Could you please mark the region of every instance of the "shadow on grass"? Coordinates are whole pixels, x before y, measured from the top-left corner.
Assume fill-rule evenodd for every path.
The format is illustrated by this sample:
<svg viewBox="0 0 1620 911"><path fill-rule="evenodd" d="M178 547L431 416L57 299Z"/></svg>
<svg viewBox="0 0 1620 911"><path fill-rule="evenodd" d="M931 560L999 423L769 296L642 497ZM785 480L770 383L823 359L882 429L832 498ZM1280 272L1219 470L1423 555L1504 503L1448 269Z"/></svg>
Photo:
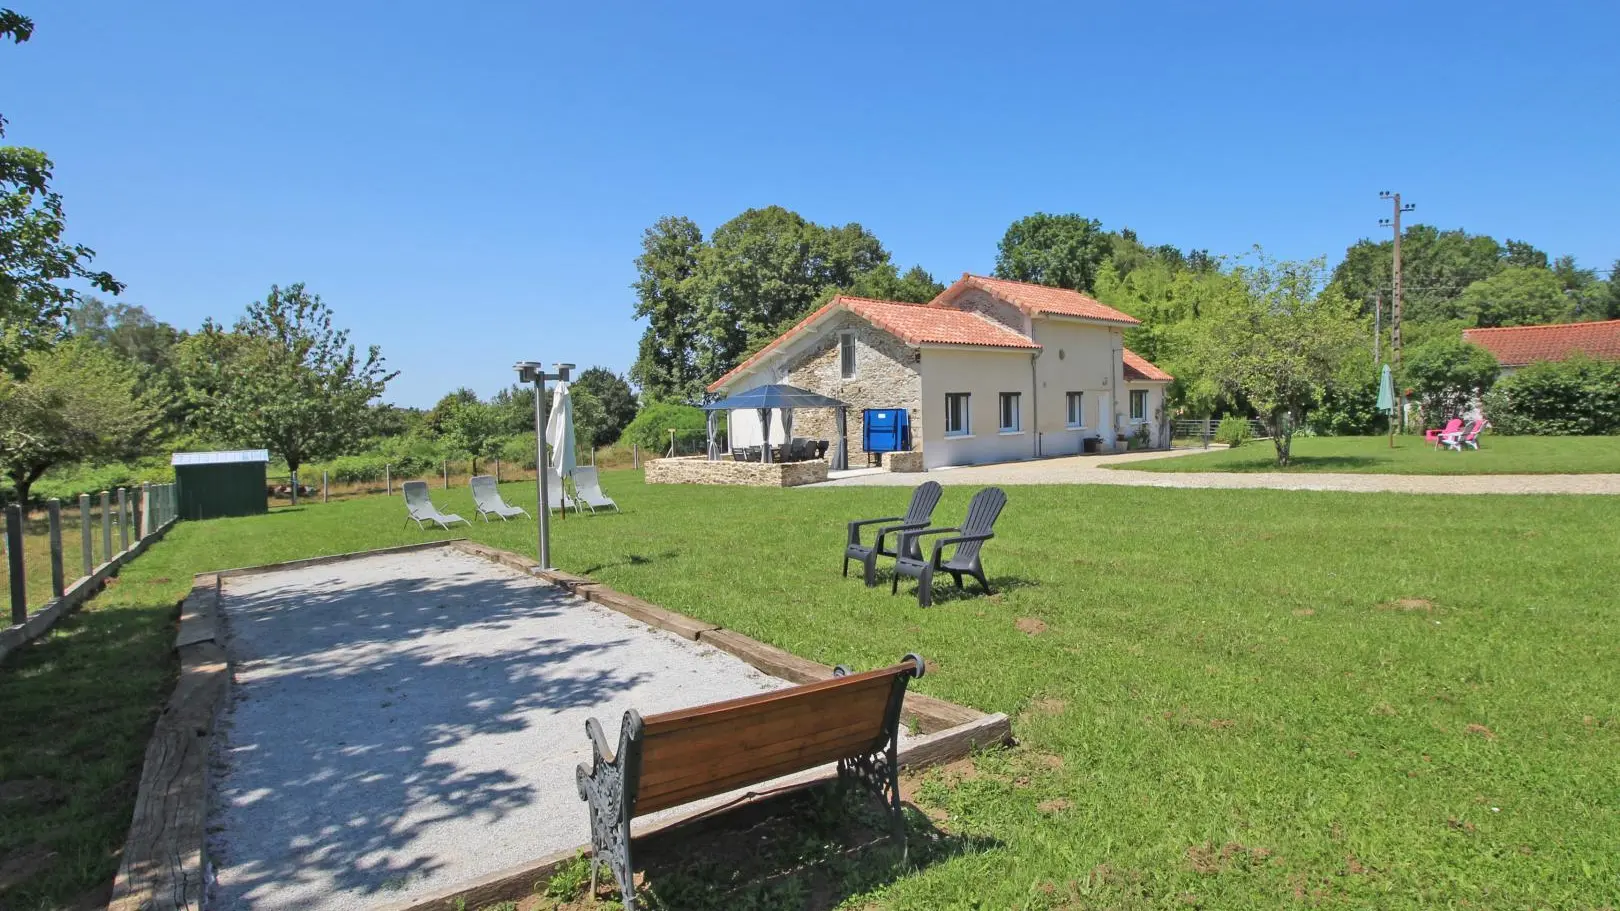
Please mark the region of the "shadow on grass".
<svg viewBox="0 0 1620 911"><path fill-rule="evenodd" d="M1290 464L1286 470L1302 469L1341 470L1362 469L1392 463L1391 459L1360 456L1306 456L1302 457L1291 457ZM1274 460L1267 460L1267 467L1258 470L1276 470Z"/></svg>
<svg viewBox="0 0 1620 911"><path fill-rule="evenodd" d="M669 549L660 553L649 556L640 554L627 554L621 559L607 561L596 563L581 570L580 575L592 576L604 569L617 566L646 566L662 561L667 561L679 558L681 554L679 550Z"/></svg>
<svg viewBox="0 0 1620 911"><path fill-rule="evenodd" d="M649 909L782 909L828 911L913 873L955 857L998 849L1002 844L993 839L952 834L937 828L925 814L906 805L906 853L904 861L886 809L862 790L830 783L637 840L633 861L644 876L637 898ZM610 876L605 875L595 906L585 894L588 867L582 862L553 881L552 896L571 900L563 909L615 907L601 902L608 897Z"/></svg>

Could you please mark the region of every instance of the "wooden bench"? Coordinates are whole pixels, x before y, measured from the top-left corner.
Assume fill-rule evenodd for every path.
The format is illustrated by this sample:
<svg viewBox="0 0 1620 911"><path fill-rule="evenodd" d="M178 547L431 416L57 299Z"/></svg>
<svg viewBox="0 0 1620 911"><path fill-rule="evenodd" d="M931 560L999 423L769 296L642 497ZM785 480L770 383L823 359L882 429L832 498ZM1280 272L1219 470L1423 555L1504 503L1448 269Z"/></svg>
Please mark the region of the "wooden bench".
<svg viewBox="0 0 1620 911"><path fill-rule="evenodd" d="M631 819L837 761L840 780L859 783L873 791L891 811L896 833L904 844L897 762L899 720L908 681L924 673L924 659L912 653L895 666L856 674L840 665L832 679L642 718L634 709L624 713L618 751L610 752L601 725L592 717L585 726L593 747L593 761L577 767L578 790L589 808L593 851L591 866L593 895L599 864L606 864L614 875L628 911L635 909L630 831Z"/></svg>

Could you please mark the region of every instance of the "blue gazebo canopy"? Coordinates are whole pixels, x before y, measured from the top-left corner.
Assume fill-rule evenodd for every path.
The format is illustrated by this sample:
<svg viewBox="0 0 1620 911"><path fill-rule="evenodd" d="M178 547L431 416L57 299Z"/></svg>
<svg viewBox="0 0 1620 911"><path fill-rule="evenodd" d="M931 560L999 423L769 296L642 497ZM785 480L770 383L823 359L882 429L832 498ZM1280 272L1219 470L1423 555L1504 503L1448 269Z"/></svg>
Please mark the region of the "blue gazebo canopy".
<svg viewBox="0 0 1620 911"><path fill-rule="evenodd" d="M834 408L843 407L847 404L836 399L786 384L769 384L751 389L721 400L702 405L705 410L780 409L807 408Z"/></svg>

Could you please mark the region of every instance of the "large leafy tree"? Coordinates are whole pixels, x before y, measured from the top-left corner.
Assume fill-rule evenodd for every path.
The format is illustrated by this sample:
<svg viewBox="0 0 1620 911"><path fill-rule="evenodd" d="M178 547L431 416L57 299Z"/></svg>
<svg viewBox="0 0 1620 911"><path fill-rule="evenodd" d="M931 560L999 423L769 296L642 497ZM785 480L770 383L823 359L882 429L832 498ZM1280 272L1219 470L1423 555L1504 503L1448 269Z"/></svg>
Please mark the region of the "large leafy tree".
<svg viewBox="0 0 1620 911"><path fill-rule="evenodd" d="M160 414L141 386L140 375L134 366L108 349L87 340L77 340L24 354L24 378L0 377L0 468L11 481L18 499L27 502L32 485L52 466L94 458L123 458L135 454L155 428Z"/></svg>
<svg viewBox="0 0 1620 911"><path fill-rule="evenodd" d="M1487 351L1454 335L1438 337L1408 352L1403 365L1403 383L1412 388L1423 410L1425 423L1434 425L1463 415L1473 403L1491 389L1501 369L1494 356Z"/></svg>
<svg viewBox="0 0 1620 911"><path fill-rule="evenodd" d="M107 293L118 294L124 287L108 273L90 268L95 253L89 247L64 241L66 225L62 196L51 189L53 163L46 154L33 148L0 145L0 370L17 375L23 369L22 352L55 344L65 333L63 318L80 293L61 282L77 278ZM32 37L33 21L9 9L0 9L0 42L8 38L18 45ZM4 138L6 121L0 115L0 138Z"/></svg>
<svg viewBox="0 0 1620 911"><path fill-rule="evenodd" d="M1403 321L1422 322L1448 318L1453 310L1453 303L1469 285L1502 271L1509 250L1489 235L1474 235L1461 230L1442 231L1430 225L1413 224L1403 231ZM1392 281L1393 242L1362 239L1347 249L1342 262L1334 269L1332 285L1367 314L1380 293L1388 314ZM1546 255L1516 241L1516 258L1532 262L1538 253L1544 265Z"/></svg>
<svg viewBox="0 0 1620 911"><path fill-rule="evenodd" d="M605 367L595 366L581 372L572 384L572 391L576 397L588 394L600 410L600 419L593 428L589 444L598 447L612 444L636 415L639 406L634 391L626 379ZM584 423L576 416L576 426ZM580 410L576 402L576 412Z"/></svg>
<svg viewBox="0 0 1620 911"><path fill-rule="evenodd" d="M1092 291L1102 265L1114 252L1114 238L1102 230L1100 222L1075 214L1056 215L1038 212L1012 222L999 243L995 271L997 277L1088 292Z"/></svg>
<svg viewBox="0 0 1620 911"><path fill-rule="evenodd" d="M665 216L643 232L641 254L634 260L637 271L635 317L648 321L630 376L652 400L684 401L701 399L704 384L697 363L697 350L703 334L700 293L696 281L705 242L700 228L688 218Z"/></svg>
<svg viewBox="0 0 1620 911"><path fill-rule="evenodd" d="M685 218L664 217L643 234L643 253L637 258L636 315L648 322L630 378L639 385L648 401L699 402L706 386L799 319L836 290L873 294L903 293L907 299L930 298L938 286L926 273L915 269L901 276L891 268L888 254L876 237L859 225L822 226L779 206L748 210L719 227L706 242L696 224ZM880 276L864 286L863 277L881 272Z"/></svg>
<svg viewBox="0 0 1620 911"><path fill-rule="evenodd" d="M229 444L250 447L264 446L285 460L293 472L307 462L334 457L365 435L369 422L369 405L398 373L388 371L378 346L371 346L361 358L346 331L334 328L331 309L299 283L285 288L273 286L264 301L252 303L230 333L211 321L183 345L186 371L202 428Z"/></svg>
<svg viewBox="0 0 1620 911"><path fill-rule="evenodd" d="M1568 294L1556 273L1544 268L1511 267L1467 287L1451 305L1449 315L1480 327L1520 326L1571 321L1575 312L1575 298Z"/></svg>
<svg viewBox="0 0 1620 911"><path fill-rule="evenodd" d="M1310 406L1319 400L1349 359L1359 353L1366 335L1364 321L1357 317L1356 307L1335 287L1322 288L1326 278L1325 261L1276 262L1261 255L1254 263L1238 267L1233 274L1243 292L1208 318L1200 349L1204 374L1229 394L1243 396L1258 412L1272 435L1279 467L1288 465L1292 436Z"/></svg>
<svg viewBox="0 0 1620 911"><path fill-rule="evenodd" d="M853 287L858 277L888 262L888 255L876 237L856 223L830 228L809 222L797 213L775 205L761 209L750 209L716 229L701 259L700 278L705 338L698 354L698 370L704 382L712 381L730 369L751 350L758 348L808 313L825 288Z"/></svg>

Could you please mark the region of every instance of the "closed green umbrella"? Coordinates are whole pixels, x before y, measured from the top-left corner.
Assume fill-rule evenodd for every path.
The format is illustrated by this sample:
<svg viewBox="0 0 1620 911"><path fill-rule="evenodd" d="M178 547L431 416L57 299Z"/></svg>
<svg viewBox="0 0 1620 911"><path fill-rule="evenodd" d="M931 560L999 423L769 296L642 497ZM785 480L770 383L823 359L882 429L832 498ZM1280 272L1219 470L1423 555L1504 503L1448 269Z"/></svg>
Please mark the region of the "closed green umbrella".
<svg viewBox="0 0 1620 911"><path fill-rule="evenodd" d="M1388 414L1390 423L1390 447L1394 449L1394 430L1395 414L1397 407L1393 383L1392 371L1389 364L1383 365L1376 408Z"/></svg>

